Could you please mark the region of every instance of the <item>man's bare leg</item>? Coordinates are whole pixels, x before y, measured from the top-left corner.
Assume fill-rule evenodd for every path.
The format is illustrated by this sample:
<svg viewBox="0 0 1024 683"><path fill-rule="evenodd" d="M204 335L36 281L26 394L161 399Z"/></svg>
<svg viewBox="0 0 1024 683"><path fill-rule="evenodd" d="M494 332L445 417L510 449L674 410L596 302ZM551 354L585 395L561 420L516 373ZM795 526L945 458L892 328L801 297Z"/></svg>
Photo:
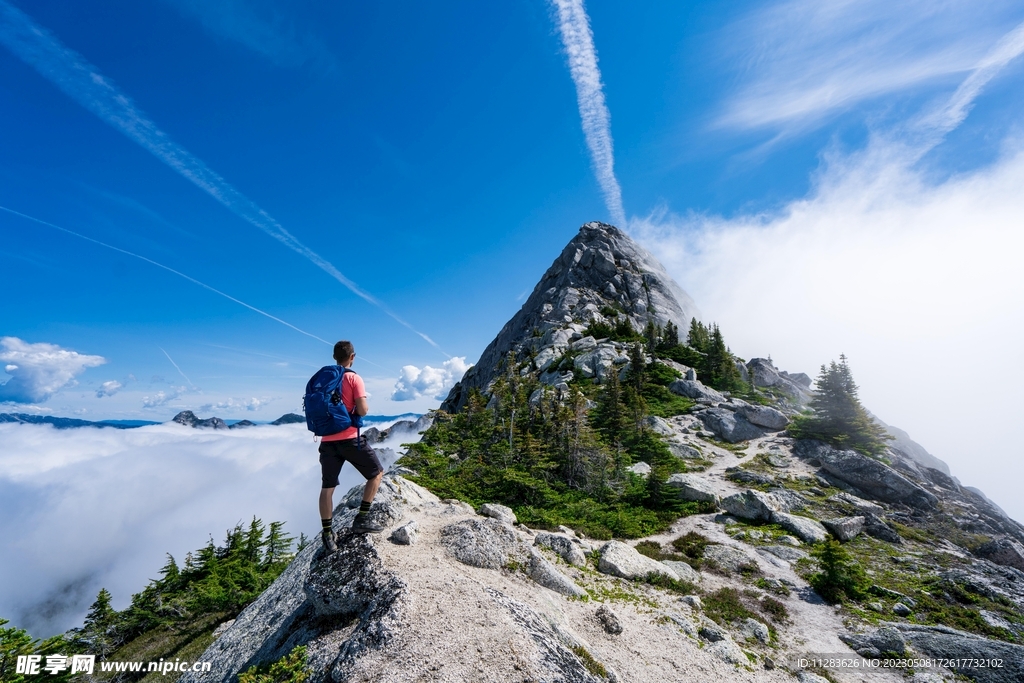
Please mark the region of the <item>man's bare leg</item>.
<svg viewBox="0 0 1024 683"><path fill-rule="evenodd" d="M321 520L332 519L333 509L333 493L335 489L334 487L330 488L322 488L319 497L319 509Z"/></svg>
<svg viewBox="0 0 1024 683"><path fill-rule="evenodd" d="M371 504L377 492L383 476L383 472L379 472L375 477L368 479L365 485L362 500Z"/></svg>

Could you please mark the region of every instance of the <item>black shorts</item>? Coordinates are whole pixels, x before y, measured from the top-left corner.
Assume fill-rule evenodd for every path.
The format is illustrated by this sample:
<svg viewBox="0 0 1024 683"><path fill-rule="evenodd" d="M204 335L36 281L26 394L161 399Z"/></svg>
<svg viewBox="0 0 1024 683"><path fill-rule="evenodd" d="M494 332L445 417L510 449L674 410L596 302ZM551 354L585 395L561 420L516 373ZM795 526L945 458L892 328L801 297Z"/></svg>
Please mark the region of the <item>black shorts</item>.
<svg viewBox="0 0 1024 683"><path fill-rule="evenodd" d="M364 438L356 438L337 441L322 441L319 447L320 459L322 474L322 488L335 488L339 483L339 475L344 462L350 462L360 473L365 479L369 480L381 473L383 469L375 452L369 445Z"/></svg>

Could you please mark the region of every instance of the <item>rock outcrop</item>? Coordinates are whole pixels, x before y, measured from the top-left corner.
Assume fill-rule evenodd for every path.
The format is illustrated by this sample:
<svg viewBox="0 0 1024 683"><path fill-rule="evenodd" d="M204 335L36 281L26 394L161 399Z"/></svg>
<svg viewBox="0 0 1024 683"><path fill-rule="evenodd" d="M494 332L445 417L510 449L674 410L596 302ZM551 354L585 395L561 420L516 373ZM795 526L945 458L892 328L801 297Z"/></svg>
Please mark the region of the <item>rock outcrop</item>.
<svg viewBox="0 0 1024 683"><path fill-rule="evenodd" d="M881 462L851 450L839 450L821 442L809 440L800 442L796 453L808 459L815 459L821 462L821 468L833 477L843 481L869 494L872 498L890 503L900 503L923 509L934 509L938 500L936 496Z"/></svg>
<svg viewBox="0 0 1024 683"><path fill-rule="evenodd" d="M474 365L451 391L441 408L453 413L464 404L470 389L486 390L503 359L512 351L518 358L534 352L537 369L543 371L573 343L582 341L581 331L590 323L607 321L601 309L622 311L636 330L643 330L649 320L663 326L670 321L685 331L691 319L700 315L694 302L674 281L655 258L617 228L593 221L584 225L546 272L518 313L509 320ZM574 370L586 376L601 376L620 359L625 360L624 350L611 344L599 345L596 339L577 347ZM557 377L548 380L555 385Z"/></svg>

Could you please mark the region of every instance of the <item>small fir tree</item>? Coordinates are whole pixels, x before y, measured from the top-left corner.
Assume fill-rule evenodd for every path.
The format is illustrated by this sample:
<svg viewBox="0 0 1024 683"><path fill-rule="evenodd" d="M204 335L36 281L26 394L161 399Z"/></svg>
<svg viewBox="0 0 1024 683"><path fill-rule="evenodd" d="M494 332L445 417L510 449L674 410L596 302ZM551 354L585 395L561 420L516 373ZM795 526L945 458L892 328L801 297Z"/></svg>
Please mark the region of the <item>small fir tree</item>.
<svg viewBox="0 0 1024 683"><path fill-rule="evenodd" d="M799 438L819 439L839 448L852 449L868 455L880 455L885 449L887 440L893 438L886 433L885 429L871 418L858 399L858 388L854 381L845 356L841 354L839 363L832 361L828 367L823 365L816 381L816 393L809 404L814 414L806 417L798 418L790 429L790 433Z"/></svg>

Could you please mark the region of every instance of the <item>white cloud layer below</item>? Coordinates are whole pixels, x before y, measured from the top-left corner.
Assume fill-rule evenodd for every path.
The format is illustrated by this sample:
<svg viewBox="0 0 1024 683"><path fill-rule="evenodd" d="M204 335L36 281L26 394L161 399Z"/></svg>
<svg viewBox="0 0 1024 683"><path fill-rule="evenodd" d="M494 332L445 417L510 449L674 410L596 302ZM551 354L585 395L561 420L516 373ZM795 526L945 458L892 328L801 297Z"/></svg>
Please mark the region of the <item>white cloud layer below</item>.
<svg viewBox="0 0 1024 683"><path fill-rule="evenodd" d="M125 430L87 428L60 430L38 425L0 424L0 601L0 615L42 637L78 625L101 587L112 591L114 608L122 609L164 563L168 551L180 562L186 552L201 547L211 535L221 544L225 530L256 515L265 521L285 521L288 533L313 535L320 528L316 502L321 483L317 449L304 425L259 426L241 430L198 430L171 424ZM364 480L347 465L342 471L337 503L341 493ZM402 433L402 442L416 441L416 434Z"/></svg>
<svg viewBox="0 0 1024 683"><path fill-rule="evenodd" d="M391 401L409 401L425 397L441 400L447 398L447 393L462 377L472 364L466 364L465 357L456 357L444 362L439 369L428 365L422 368L412 365L403 366L400 376L395 385L391 395Z"/></svg>
<svg viewBox="0 0 1024 683"><path fill-rule="evenodd" d="M0 387L0 403L7 402L23 404L43 402L63 388L72 385L76 377L89 368L105 364L106 360L102 356L81 354L50 343L30 343L15 337L1 337L0 342L0 363L4 363L4 371L12 377Z"/></svg>

